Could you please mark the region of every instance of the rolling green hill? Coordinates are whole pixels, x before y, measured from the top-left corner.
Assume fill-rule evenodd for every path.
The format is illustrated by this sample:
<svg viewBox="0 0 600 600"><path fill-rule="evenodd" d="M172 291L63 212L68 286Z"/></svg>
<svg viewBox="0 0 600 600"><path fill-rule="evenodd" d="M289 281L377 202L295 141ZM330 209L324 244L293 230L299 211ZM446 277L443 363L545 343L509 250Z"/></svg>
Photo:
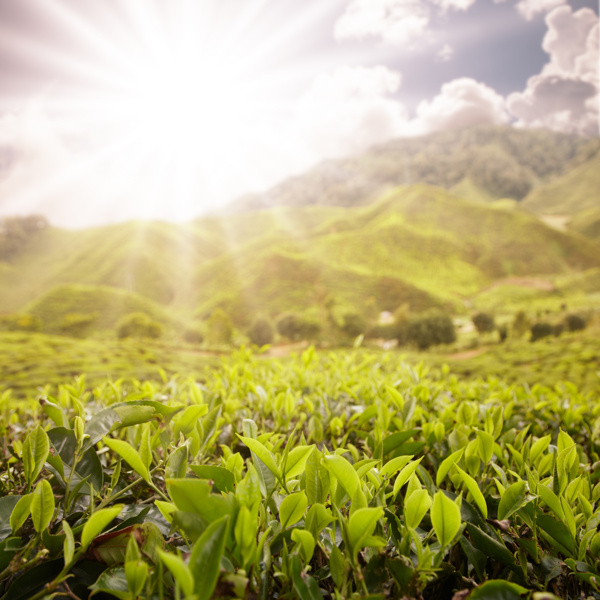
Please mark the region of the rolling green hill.
<svg viewBox="0 0 600 600"><path fill-rule="evenodd" d="M577 213L569 220L568 225L569 230L579 233L587 237L600 241L600 206L595 208L591 208Z"/></svg>
<svg viewBox="0 0 600 600"><path fill-rule="evenodd" d="M334 206L354 206L366 204L378 198L384 192L399 185L423 182L448 189L467 199L485 201L506 198L520 200L541 185L568 172L572 167L586 160L599 146L597 140L542 130L519 130L509 127L482 126L474 128L434 134L418 138L397 139L372 148L362 154L348 158L328 161L317 166L306 174L288 179L265 193L246 196L230 205L231 212L249 211L272 207L317 205Z"/></svg>
<svg viewBox="0 0 600 600"><path fill-rule="evenodd" d="M537 214L562 215L573 215L587 210L600 209L600 151L596 151L593 155L582 163L555 180L532 191L523 201L523 206Z"/></svg>

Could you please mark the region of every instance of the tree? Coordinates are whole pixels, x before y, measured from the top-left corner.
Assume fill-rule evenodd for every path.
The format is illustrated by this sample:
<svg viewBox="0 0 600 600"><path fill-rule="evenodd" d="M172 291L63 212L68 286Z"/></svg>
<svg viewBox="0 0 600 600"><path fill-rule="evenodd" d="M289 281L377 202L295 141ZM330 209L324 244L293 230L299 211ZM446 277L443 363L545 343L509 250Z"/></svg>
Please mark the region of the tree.
<svg viewBox="0 0 600 600"><path fill-rule="evenodd" d="M263 316L259 316L254 321L248 331L248 335L252 343L261 346L267 345L272 343L274 338L274 329L269 319Z"/></svg>
<svg viewBox="0 0 600 600"><path fill-rule="evenodd" d="M342 318L342 323L340 327L341 331L346 335L352 338L355 338L361 334L363 334L367 331L368 324L365 318L359 313L350 312L344 314Z"/></svg>
<svg viewBox="0 0 600 600"><path fill-rule="evenodd" d="M321 330L320 324L312 320L293 312L288 312L280 316L276 322L276 328L279 334L291 341L312 340L318 336Z"/></svg>
<svg viewBox="0 0 600 600"><path fill-rule="evenodd" d="M416 345L419 349L423 350L435 345L453 343L456 339L456 334L453 322L450 316L439 312L430 312L423 315L410 317L398 330L398 339L399 343L407 343Z"/></svg>
<svg viewBox="0 0 600 600"><path fill-rule="evenodd" d="M564 321L564 325L567 330L572 332L582 330L586 328L587 324L585 318L580 315L576 314L570 314L565 317Z"/></svg>
<svg viewBox="0 0 600 600"><path fill-rule="evenodd" d="M522 337L530 328L530 323L528 318L525 312L521 310L522 311L517 312L514 318L512 326L512 332L515 337Z"/></svg>
<svg viewBox="0 0 600 600"><path fill-rule="evenodd" d="M216 308L207 320L207 338L211 343L218 344L231 344L233 336L233 325L230 316L221 308Z"/></svg>
<svg viewBox="0 0 600 600"><path fill-rule="evenodd" d="M537 322L532 325L531 330L531 342L534 342L545 337L552 336L555 332L555 328L551 323L545 322Z"/></svg>
<svg viewBox="0 0 600 600"><path fill-rule="evenodd" d="M472 317L472 321L477 330L479 334L492 332L495 328L495 321L493 315L483 312L479 312Z"/></svg>
<svg viewBox="0 0 600 600"><path fill-rule="evenodd" d="M124 315L117 324L117 334L120 340L130 337L150 338L155 339L161 337L163 330L162 324L154 320L146 314L141 312L135 312Z"/></svg>

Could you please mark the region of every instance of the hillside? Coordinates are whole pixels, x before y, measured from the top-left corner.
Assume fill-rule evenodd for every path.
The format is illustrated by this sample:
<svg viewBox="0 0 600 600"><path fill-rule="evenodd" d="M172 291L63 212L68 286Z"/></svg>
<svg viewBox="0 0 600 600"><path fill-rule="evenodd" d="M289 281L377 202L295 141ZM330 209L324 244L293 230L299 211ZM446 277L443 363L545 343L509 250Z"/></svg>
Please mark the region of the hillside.
<svg viewBox="0 0 600 600"><path fill-rule="evenodd" d="M226 309L238 323L243 324L256 312L263 311L274 316L288 310L310 310L317 316L332 308L339 313L351 309L358 311L391 310L406 302L416 311L443 306L456 310L464 310L464 300L495 280L508 277L545 276L575 272L600 265L600 258L593 243L548 227L531 215L517 208L506 208L463 200L433 186L420 185L399 188L372 205L349 209L301 236L272 235L245 245L200 268L196 275L196 303L201 317L217 306ZM267 219L269 211L255 211L253 219Z"/></svg>
<svg viewBox="0 0 600 600"><path fill-rule="evenodd" d="M600 209L600 149L584 162L555 180L532 191L523 201L523 206L537 214L562 215L573 215L586 210Z"/></svg>
<svg viewBox="0 0 600 600"><path fill-rule="evenodd" d="M278 206L303 206L307 205L350 206L363 205L376 199L385 191L403 184L426 183L450 190L467 199L488 201L503 198L522 199L541 185L568 172L571 167L584 161L590 153L598 149L598 143L581 137L542 130L519 130L509 127L482 126L470 129L439 133L417 138L397 139L373 148L358 156L324 162L303 175L286 180L265 193L246 196L228 206L230 212L249 211Z"/></svg>
<svg viewBox="0 0 600 600"><path fill-rule="evenodd" d="M576 213L568 222L568 228L572 231L579 233L587 237L600 241L600 206L599 206Z"/></svg>

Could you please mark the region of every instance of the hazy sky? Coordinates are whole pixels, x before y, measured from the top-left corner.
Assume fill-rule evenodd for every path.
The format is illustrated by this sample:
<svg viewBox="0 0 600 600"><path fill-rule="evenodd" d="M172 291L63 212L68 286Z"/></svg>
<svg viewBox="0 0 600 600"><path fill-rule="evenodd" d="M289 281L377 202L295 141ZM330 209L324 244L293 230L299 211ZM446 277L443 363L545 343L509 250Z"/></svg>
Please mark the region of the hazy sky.
<svg viewBox="0 0 600 600"><path fill-rule="evenodd" d="M260 191L291 174L299 173L321 160L350 154L397 136L409 136L483 123L509 123L519 127L540 127L598 136L598 2L589 0L229 0L1 0L0 5L0 214L45 213L54 224L75 227L134 218L189 219L249 191Z"/></svg>

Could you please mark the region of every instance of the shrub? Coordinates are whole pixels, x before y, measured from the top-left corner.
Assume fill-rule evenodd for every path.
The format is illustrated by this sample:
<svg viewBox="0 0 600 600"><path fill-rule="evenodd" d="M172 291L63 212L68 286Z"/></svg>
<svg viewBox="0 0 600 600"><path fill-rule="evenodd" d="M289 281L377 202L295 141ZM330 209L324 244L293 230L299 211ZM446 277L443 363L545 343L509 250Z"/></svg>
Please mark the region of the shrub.
<svg viewBox="0 0 600 600"><path fill-rule="evenodd" d="M397 326L393 323L380 323L373 326L368 330L366 335L368 338L377 339L391 340L397 338Z"/></svg>
<svg viewBox="0 0 600 600"><path fill-rule="evenodd" d="M186 342L194 344L200 344L204 341L204 337L203 333L198 325L190 325L185 328L183 332L183 337Z"/></svg>
<svg viewBox="0 0 600 600"><path fill-rule="evenodd" d="M130 313L122 317L117 326L117 334L120 339L131 337L137 337L157 339L163 334L163 326L158 322L152 319L144 313L138 312Z"/></svg>
<svg viewBox="0 0 600 600"><path fill-rule="evenodd" d="M272 343L274 338L274 329L269 319L265 317L257 317L252 324L248 331L248 335L252 343L261 346L267 345Z"/></svg>
<svg viewBox="0 0 600 600"><path fill-rule="evenodd" d="M366 332L368 324L365 318L361 314L349 312L351 313L345 313L342 317L342 321L340 329L344 334L352 338L354 338Z"/></svg>
<svg viewBox="0 0 600 600"><path fill-rule="evenodd" d="M210 343L217 344L231 344L233 337L233 324L229 315L221 308L216 308L207 320L207 338Z"/></svg>
<svg viewBox="0 0 600 600"><path fill-rule="evenodd" d="M512 326L512 332L515 337L521 337L530 329L530 325L528 317L524 311L520 311L515 314Z"/></svg>
<svg viewBox="0 0 600 600"><path fill-rule="evenodd" d="M284 314L277 319L276 324L276 329L280 335L292 341L313 340L318 336L321 330L320 324L315 321L292 312Z"/></svg>
<svg viewBox="0 0 600 600"><path fill-rule="evenodd" d="M37 332L42 330L42 320L37 316L25 313L8 315L0 317L0 331L6 331L15 332L19 331L32 332Z"/></svg>
<svg viewBox="0 0 600 600"><path fill-rule="evenodd" d="M423 350L435 345L453 343L456 339L456 332L451 317L445 314L436 312L433 312L418 316L411 317L398 328L398 340L400 344L405 343L416 345L419 349Z"/></svg>
<svg viewBox="0 0 600 600"><path fill-rule="evenodd" d="M585 329L587 325L586 319L578 314L570 314L565 317L563 322L566 329L571 332Z"/></svg>
<svg viewBox="0 0 600 600"><path fill-rule="evenodd" d="M493 315L483 312L479 312L472 317L472 321L477 330L479 334L492 332L495 328L495 321Z"/></svg>
<svg viewBox="0 0 600 600"><path fill-rule="evenodd" d="M505 342L508 336L508 329L507 325L503 324L497 328L500 343L501 343Z"/></svg>
<svg viewBox="0 0 600 600"><path fill-rule="evenodd" d="M537 322L532 325L531 330L531 341L534 342L545 337L552 336L555 332L555 328L551 323L545 322Z"/></svg>
<svg viewBox="0 0 600 600"><path fill-rule="evenodd" d="M63 319L60 325L60 333L74 337L83 337L88 333L91 326L97 319L99 313L68 313Z"/></svg>

